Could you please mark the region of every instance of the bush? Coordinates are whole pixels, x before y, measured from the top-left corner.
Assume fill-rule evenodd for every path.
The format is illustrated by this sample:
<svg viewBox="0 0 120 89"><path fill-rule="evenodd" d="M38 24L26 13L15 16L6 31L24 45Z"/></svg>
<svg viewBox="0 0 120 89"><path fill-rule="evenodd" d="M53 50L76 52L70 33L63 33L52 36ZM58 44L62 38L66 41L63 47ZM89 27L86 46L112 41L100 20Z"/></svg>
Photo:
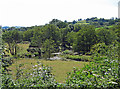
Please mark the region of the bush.
<svg viewBox="0 0 120 89"><path fill-rule="evenodd" d="M90 56L83 56L85 55L81 56L81 59L84 61L93 61Z"/></svg>
<svg viewBox="0 0 120 89"><path fill-rule="evenodd" d="M35 57L39 56L38 52L36 52L34 53Z"/></svg>
<svg viewBox="0 0 120 89"><path fill-rule="evenodd" d="M28 53L24 56L31 58L32 56L32 54L30 53Z"/></svg>
<svg viewBox="0 0 120 89"><path fill-rule="evenodd" d="M6 67L5 68L12 64L13 63L13 59L11 58L2 58L2 67Z"/></svg>
<svg viewBox="0 0 120 89"><path fill-rule="evenodd" d="M81 56L77 55L65 55L65 58L74 60L79 61L81 61Z"/></svg>
<svg viewBox="0 0 120 89"><path fill-rule="evenodd" d="M114 42L113 43L109 45L105 45L105 43L100 43L93 45L93 48L92 46L90 53L91 51L92 55L97 57L104 56L114 57L118 57L118 42L116 41Z"/></svg>
<svg viewBox="0 0 120 89"><path fill-rule="evenodd" d="M96 88L94 87L99 88L114 88L119 86L118 77L118 63L117 63L118 61L117 60L107 59L106 60L95 62L97 63L93 62L89 64L91 65L86 65L85 67L80 70L76 68L75 67L71 73L68 73L67 80L66 79L67 86L76 87L76 86L82 88L88 88L86 87L93 88L91 87Z"/></svg>
<svg viewBox="0 0 120 89"><path fill-rule="evenodd" d="M2 63L1 61L2 66L0 70L1 72L0 77L1 79L0 84L2 80L2 83L0 87L0 88L4 89L8 89L8 87L13 87L14 85L13 81L10 77L9 71L11 71L6 68L11 65L13 62L12 58L1 58L0 59L2 59Z"/></svg>
<svg viewBox="0 0 120 89"><path fill-rule="evenodd" d="M77 55L65 55L65 58L74 60L79 61L92 61L90 56L84 56L86 55L81 56Z"/></svg>
<svg viewBox="0 0 120 89"><path fill-rule="evenodd" d="M32 68L30 73L24 74L22 69L18 68L21 67L21 66L18 67L16 76L18 76L20 76L16 78L18 79L15 81L15 85L19 87L48 87L55 86L55 82L56 83L54 78L52 74L51 73L51 68L46 66L44 66L40 63L38 61L38 64L34 66L32 67L34 68Z"/></svg>
<svg viewBox="0 0 120 89"><path fill-rule="evenodd" d="M93 45L90 52L93 54L91 55L97 56L102 55L100 56L105 56L108 49L108 47L109 46L105 45L105 43L98 43L94 45Z"/></svg>
<svg viewBox="0 0 120 89"><path fill-rule="evenodd" d="M69 50L66 50L61 53L65 54L72 54L73 52Z"/></svg>
<svg viewBox="0 0 120 89"><path fill-rule="evenodd" d="M51 88L51 89L57 86L57 82L56 82L52 73L51 72L51 68L47 66L44 66L40 63L38 61L36 66L35 64L31 70L29 71L32 71L28 73L24 73L23 70L24 70L23 65L25 64L21 64L17 66L17 69L16 78L17 79L13 80L9 77L5 76L1 78L3 78L3 82L2 87L5 88L5 87L7 88L11 87L14 88L20 87L21 88L30 87L28 88L32 87L47 88Z"/></svg>

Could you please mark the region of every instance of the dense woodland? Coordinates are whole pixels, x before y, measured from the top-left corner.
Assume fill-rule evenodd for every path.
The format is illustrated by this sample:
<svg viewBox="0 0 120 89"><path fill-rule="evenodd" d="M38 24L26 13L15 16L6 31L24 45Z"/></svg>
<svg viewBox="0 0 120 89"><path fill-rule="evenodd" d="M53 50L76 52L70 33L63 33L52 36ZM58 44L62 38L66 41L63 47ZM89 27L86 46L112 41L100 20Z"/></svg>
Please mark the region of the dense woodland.
<svg viewBox="0 0 120 89"><path fill-rule="evenodd" d="M3 68L2 66L3 82L2 87L37 87L58 88L66 88L64 87L73 88L80 88L78 87L84 88L88 87L107 88L116 88L120 87L120 80L119 67L120 63L119 59L120 31L120 19L115 18L107 19L94 17L92 18L88 18L84 20L80 19L72 21L74 22L63 21L56 19L54 19L47 24L38 26L24 27L17 28L15 27L10 27L6 29L1 28L2 32L2 37L0 38L4 41L2 41L1 45L3 52L1 52L3 59L2 57ZM51 60L51 58L55 56L54 53L62 53L63 55L59 56L64 59L68 59L78 61L85 61L90 63L90 64L81 69L74 68L72 72L67 74L69 75L68 76L66 80L66 83L59 83L55 81L50 71L50 67L42 66L43 71L40 70L36 71L36 77L31 77L30 75L26 75L27 79L21 78L21 73L18 69L18 75L20 75L15 81L10 78L8 72L7 68L8 66L13 64L12 59L15 58L16 60L20 58L35 58L40 60L43 59L47 60ZM19 52L20 48L19 48L18 44L29 44L29 47L26 52L21 53ZM44 74L43 75L39 75L38 71L40 71Z"/></svg>

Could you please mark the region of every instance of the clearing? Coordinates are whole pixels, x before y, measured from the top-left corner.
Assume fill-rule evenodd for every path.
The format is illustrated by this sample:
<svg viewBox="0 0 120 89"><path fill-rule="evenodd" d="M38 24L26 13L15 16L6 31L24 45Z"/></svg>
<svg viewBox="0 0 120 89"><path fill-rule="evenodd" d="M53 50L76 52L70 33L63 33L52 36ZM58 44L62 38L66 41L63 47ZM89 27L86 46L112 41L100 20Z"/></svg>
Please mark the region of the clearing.
<svg viewBox="0 0 120 89"><path fill-rule="evenodd" d="M23 58L25 59L14 59L14 63L10 66L9 65L9 69L13 70L11 71L12 75L12 78L15 79L16 69L16 67L20 64L24 64L23 68L24 67L27 73L29 70L30 69L31 69L33 65L37 64L38 61L42 63L44 65L49 65L47 66L52 67L52 72L55 76L55 79L60 83L64 83L65 81L66 76L67 78L67 73L72 71L73 67L76 67L80 69L81 68L85 66L83 65L90 63L88 62L74 61L63 61L59 60L49 61L38 59L27 59Z"/></svg>

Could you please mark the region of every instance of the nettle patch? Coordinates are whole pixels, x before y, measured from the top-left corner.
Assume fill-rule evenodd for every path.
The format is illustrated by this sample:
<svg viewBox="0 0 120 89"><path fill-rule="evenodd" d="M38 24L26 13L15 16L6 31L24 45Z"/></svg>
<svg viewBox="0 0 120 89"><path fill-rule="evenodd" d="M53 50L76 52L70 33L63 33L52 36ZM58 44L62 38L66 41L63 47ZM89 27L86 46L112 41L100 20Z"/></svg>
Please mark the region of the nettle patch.
<svg viewBox="0 0 120 89"><path fill-rule="evenodd" d="M88 65L87 65L83 68L80 70L76 68L75 67L71 73L68 73L68 76L66 82L69 85L67 86L76 87L83 87L81 88L89 87L93 87L100 88L105 87L103 88L117 87L119 86L118 75L118 60L107 59L105 60L96 62L92 62Z"/></svg>

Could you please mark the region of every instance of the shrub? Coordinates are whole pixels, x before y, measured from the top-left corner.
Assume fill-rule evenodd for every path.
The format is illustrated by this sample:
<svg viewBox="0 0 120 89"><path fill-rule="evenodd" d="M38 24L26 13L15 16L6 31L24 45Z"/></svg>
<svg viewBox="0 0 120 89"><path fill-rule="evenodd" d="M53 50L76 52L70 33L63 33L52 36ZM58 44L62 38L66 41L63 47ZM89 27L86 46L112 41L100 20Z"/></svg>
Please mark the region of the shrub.
<svg viewBox="0 0 120 89"><path fill-rule="evenodd" d="M57 83L56 82L54 78L54 77L51 72L51 68L46 66L43 66L41 63L37 62L38 64L33 66L33 68L32 68L30 73L25 73L25 75L22 68L21 70L22 65L19 65L17 69L16 77L15 84L14 85L18 87L55 87Z"/></svg>
<svg viewBox="0 0 120 89"><path fill-rule="evenodd" d="M1 74L0 75L1 79L0 83L2 80L2 83L0 87L0 88L7 89L9 88L7 87L13 87L14 85L13 81L10 77L9 70L8 71L7 67L10 66L13 62L12 58L1 58L0 59L2 59L2 63L1 61L2 67L0 68Z"/></svg>
<svg viewBox="0 0 120 89"><path fill-rule="evenodd" d="M81 56L77 55L65 55L65 58L74 60L79 61L92 61L90 56L84 56L86 55Z"/></svg>
<svg viewBox="0 0 120 89"><path fill-rule="evenodd" d="M24 56L31 58L32 56L32 54L30 53L28 53Z"/></svg>
<svg viewBox="0 0 120 89"><path fill-rule="evenodd" d="M34 53L35 57L39 56L38 52L36 52Z"/></svg>
<svg viewBox="0 0 120 89"><path fill-rule="evenodd" d="M97 63L93 62L89 64L91 65L86 65L85 67L80 70L76 68L75 67L71 73L68 73L67 79L66 81L67 85L73 87L77 87L75 86L82 88L87 88L87 87L91 88L89 87L93 88L92 87L96 88L94 87L99 88L111 88L118 87L119 83L117 79L118 79L118 63L117 63L118 61L117 60L107 59L106 60L95 62Z"/></svg>
<svg viewBox="0 0 120 89"><path fill-rule="evenodd" d="M97 56L102 55L100 56L105 56L108 49L108 47L109 46L105 45L105 43L100 43L93 45L91 49L91 53L95 56Z"/></svg>
<svg viewBox="0 0 120 89"><path fill-rule="evenodd" d="M23 65L25 64L22 64L18 65L16 70L17 70L16 74L16 78L17 79L13 80L9 77L12 76L7 74L8 73L4 73L3 77L2 75L2 86L0 86L4 89L5 87L5 89L12 88L16 88L14 89L21 88L26 88L24 87L28 88L32 88L34 87L38 88L36 87L41 88L48 88L52 89L56 87L57 87L58 83L56 82L52 73L51 72L51 68L47 66L43 66L41 63L37 62L37 65L34 65L32 69L31 69L29 73L24 73L24 70ZM3 75L3 72L2 73Z"/></svg>
<svg viewBox="0 0 120 89"><path fill-rule="evenodd" d="M90 56L83 56L85 55L81 56L81 60L86 61L93 61Z"/></svg>
<svg viewBox="0 0 120 89"><path fill-rule="evenodd" d="M69 50L66 50L61 53L65 54L72 54L73 52Z"/></svg>

